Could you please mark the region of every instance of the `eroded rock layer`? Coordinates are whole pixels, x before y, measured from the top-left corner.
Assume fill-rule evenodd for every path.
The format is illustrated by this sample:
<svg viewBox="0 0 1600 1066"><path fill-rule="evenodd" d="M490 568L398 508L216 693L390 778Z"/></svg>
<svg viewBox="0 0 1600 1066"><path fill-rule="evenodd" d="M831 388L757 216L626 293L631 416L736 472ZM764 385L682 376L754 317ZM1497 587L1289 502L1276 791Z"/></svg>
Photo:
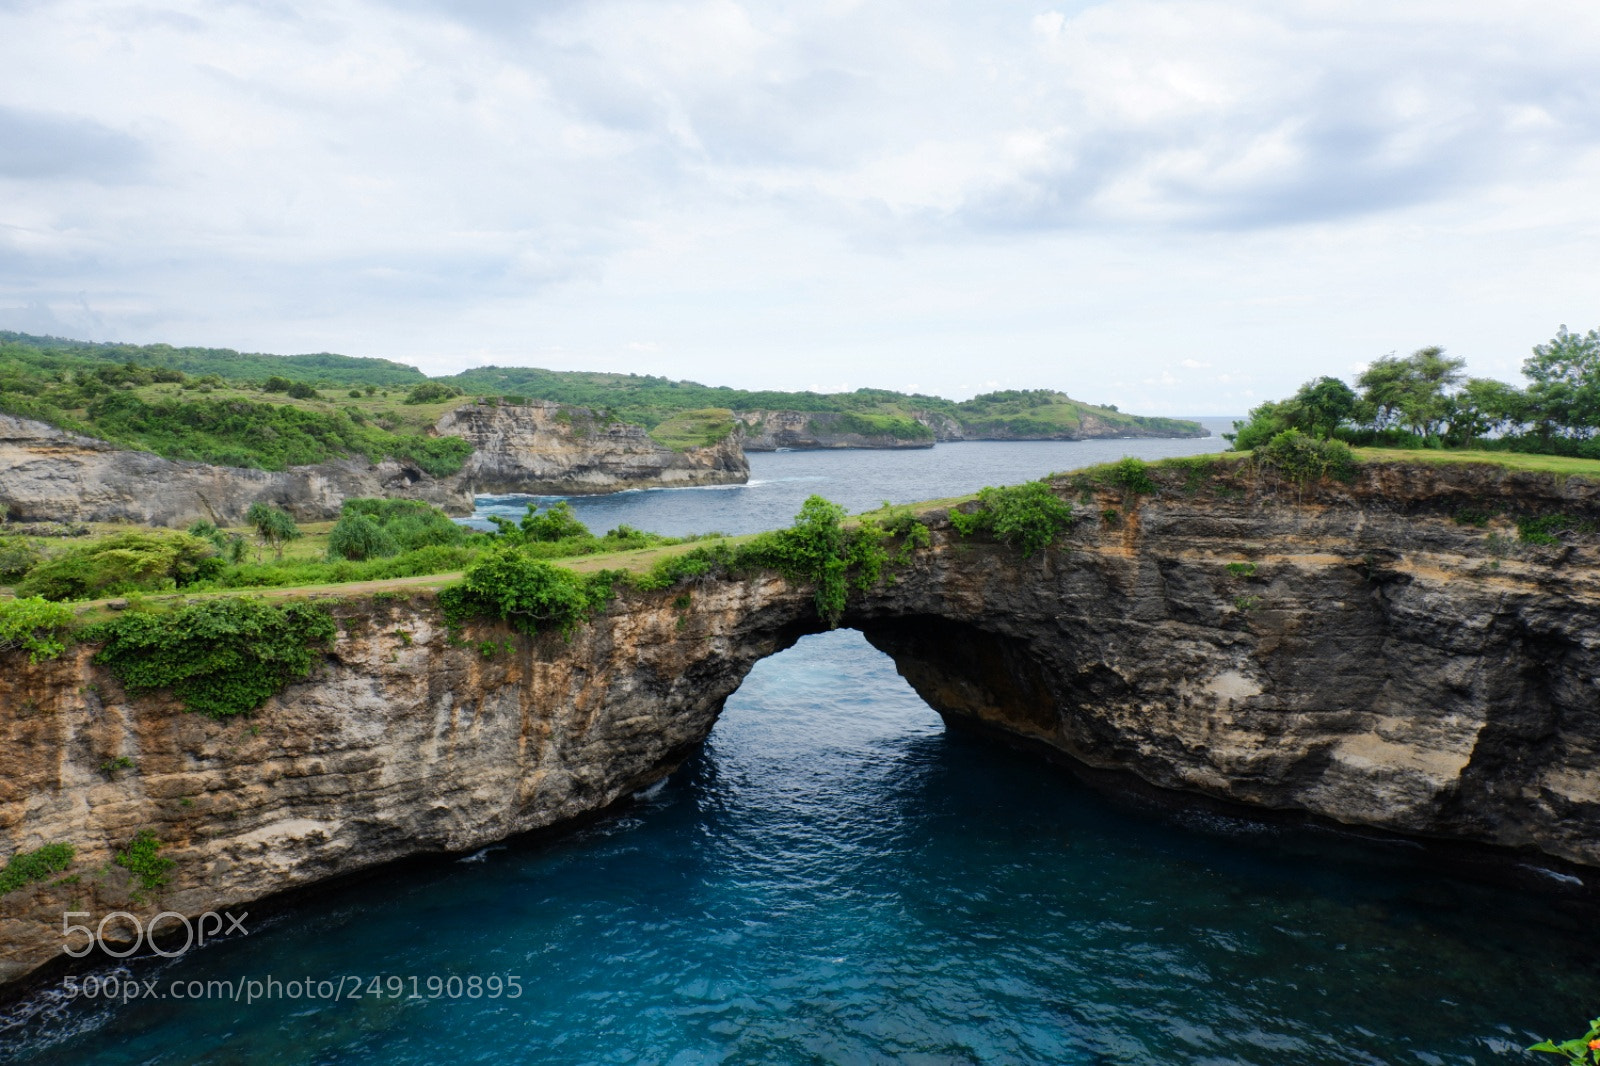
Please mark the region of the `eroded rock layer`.
<svg viewBox="0 0 1600 1066"><path fill-rule="evenodd" d="M537 402L516 406L468 404L446 414L435 427L436 434L464 437L475 448L460 473L434 478L415 464L389 459L374 464L360 458L342 459L275 472L171 460L70 433L40 422L0 414L0 500L12 518L27 521L125 521L158 526L182 526L202 517L223 524L239 524L252 504L259 501L283 507L301 522L337 518L344 500L353 497L406 497L424 500L455 514L471 514L476 493L583 494L638 488L743 483L749 470L736 433L712 446L676 451L651 439L641 426L598 419L586 409Z"/></svg>
<svg viewBox="0 0 1600 1066"><path fill-rule="evenodd" d="M460 478L437 480L413 464L392 460L373 464L361 459L342 459L275 472L166 459L150 453L122 449L103 441L69 433L41 422L0 414L0 500L12 519L26 521L122 521L159 526L182 526L202 517L223 524L238 524L253 503L260 501L282 506L302 522L337 517L344 499L355 497L401 496L422 499L459 515L472 512L472 492Z"/></svg>
<svg viewBox="0 0 1600 1066"><path fill-rule="evenodd" d="M1163 472L1158 493L1129 499L1099 491L1079 498L1080 521L1063 544L1029 558L998 544L962 541L935 515L933 544L846 614L945 718L1024 738L1092 766L1130 772L1157 786L1398 832L1494 845L1600 868L1600 602L1593 535L1542 547L1518 542L1512 518L1535 514L1600 518L1594 484L1446 464L1364 467L1355 484L1301 488L1222 463L1212 470ZM754 663L818 627L809 592L767 575L622 597L571 637L524 638L485 623L463 643L446 640L433 598L330 601L343 629L332 656L248 719L216 721L187 713L161 695L129 699L84 648L37 665L13 652L0 665L0 855L62 841L78 849L71 883L34 885L0 897L0 978L15 979L60 956L63 910L201 913L418 853L460 851L597 811L666 773L708 734L722 705ZM168 888L140 902L111 855L142 829L154 830L176 862Z"/></svg>
<svg viewBox="0 0 1600 1066"><path fill-rule="evenodd" d="M599 418L590 410L537 401L516 405L468 404L446 414L435 426L438 434L463 437L475 447L457 480L476 493L582 494L612 492L630 488L741 484L747 480L749 469L737 432L710 446L676 451L652 439L641 426Z"/></svg>

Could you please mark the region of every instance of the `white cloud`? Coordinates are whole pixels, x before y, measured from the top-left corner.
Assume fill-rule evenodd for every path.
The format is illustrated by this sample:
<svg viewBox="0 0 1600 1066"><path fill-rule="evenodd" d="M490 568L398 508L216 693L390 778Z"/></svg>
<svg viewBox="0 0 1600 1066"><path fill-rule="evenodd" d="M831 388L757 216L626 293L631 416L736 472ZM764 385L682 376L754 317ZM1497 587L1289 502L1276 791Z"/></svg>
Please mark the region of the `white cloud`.
<svg viewBox="0 0 1600 1066"><path fill-rule="evenodd" d="M1159 382L1178 351L1185 369L1247 371L1272 395L1351 361L1438 342L1486 367L1510 367L1562 320L1583 327L1600 274L1590 249L1600 224L1600 7L1578 2L1331 5L1321 0L1104 0L1047 9L1008 2L950 11L902 2L797 6L727 0L521 5L359 0L242 5L64 0L1 7L0 166L0 327L273 350L342 350L416 360L441 371L473 360L632 369L738 384L796 387L811 379L883 384L914 375L928 391L955 393L973 373L1090 396L1110 392L1112 374ZM1161 401L1190 413L1236 402L1217 384L1195 383Z"/></svg>

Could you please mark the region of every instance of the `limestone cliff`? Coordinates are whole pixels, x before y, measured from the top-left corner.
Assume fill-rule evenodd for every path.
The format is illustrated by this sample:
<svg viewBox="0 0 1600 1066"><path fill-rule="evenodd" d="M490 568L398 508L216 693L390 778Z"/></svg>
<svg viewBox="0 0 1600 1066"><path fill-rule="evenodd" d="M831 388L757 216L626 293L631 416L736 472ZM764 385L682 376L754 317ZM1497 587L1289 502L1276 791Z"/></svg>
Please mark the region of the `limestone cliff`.
<svg viewBox="0 0 1600 1066"><path fill-rule="evenodd" d="M745 424L745 451L801 450L847 448L926 448L945 441L1067 440L1144 437L1177 438L1210 436L1209 431L1196 423L1173 419L1131 418L1115 421L1074 405L1074 417L1069 421L975 416L967 420L936 411L911 411L902 420L897 433L869 425L868 420L845 413L769 410L740 412L737 417Z"/></svg>
<svg viewBox="0 0 1600 1066"><path fill-rule="evenodd" d="M475 450L457 480L473 493L583 494L611 492L629 488L737 484L748 480L748 467L737 432L710 446L676 451L652 439L642 426L602 419L589 410L533 400L516 406L497 404L467 404L443 416L434 428L441 435L459 436L471 442Z"/></svg>
<svg viewBox="0 0 1600 1066"><path fill-rule="evenodd" d="M1086 410L1080 412L1076 421L1066 425L1028 424L1005 419L975 417L958 421L950 420L953 424L943 429L938 439L942 441L1073 440L1137 438L1202 438L1210 436L1210 431L1196 423L1173 419L1150 419L1113 421Z"/></svg>
<svg viewBox="0 0 1600 1066"><path fill-rule="evenodd" d="M375 465L361 459L346 459L274 472L171 460L149 453L121 449L106 442L70 433L39 422L0 413L0 499L12 518L27 521L125 521L156 526L180 526L202 517L226 524L238 523L253 502L264 501L284 507L302 521L336 517L344 498L367 496L407 496L422 499L456 513L471 513L472 495L460 481L438 481L413 464L388 459Z"/></svg>
<svg viewBox="0 0 1600 1066"><path fill-rule="evenodd" d="M1398 832L1487 844L1600 868L1600 550L1593 533L1544 547L1517 542L1511 517L1536 513L1600 519L1600 485L1461 465L1364 466L1354 484L1304 488L1253 473L1243 462L1195 472L1162 471L1157 493L1133 498L1061 482L1084 516L1061 545L1029 558L997 544L960 540L936 514L932 547L849 609L844 623L860 628L948 721L1023 739L1090 766L1134 774L1157 786ZM77 847L76 883L35 885L0 897L0 978L16 978L59 957L62 910L200 911L231 906L412 854L462 850L597 811L664 774L708 734L724 701L755 662L818 627L809 592L771 576L706 581L686 591L628 592L571 637L522 638L485 623L463 645L446 639L432 598L329 601L344 632L309 680L287 689L248 720L217 721L186 713L162 696L129 699L85 648L37 665L15 652L0 661L0 855L61 840ZM106 860L143 828L155 830L176 863L169 888L143 903L131 900L124 873ZM491 640L505 649L486 657L476 644Z"/></svg>
<svg viewBox="0 0 1600 1066"><path fill-rule="evenodd" d="M776 411L750 411L737 414L745 429L744 449L748 451L803 450L859 448L931 448L935 442L935 430L923 419L916 419L914 425L903 425L900 437L888 432L862 432L867 426L853 426L847 416L832 412Z"/></svg>
<svg viewBox="0 0 1600 1066"><path fill-rule="evenodd" d="M599 421L588 410L538 402L515 407L468 404L443 416L436 428L438 434L460 436L472 442L474 451L459 474L436 479L412 463L389 459L375 464L355 457L274 472L171 460L59 430L44 423L0 414L0 499L14 519L27 520L125 521L158 526L181 526L201 517L225 524L239 523L252 503L262 501L282 506L302 522L336 518L345 498L399 496L421 499L457 514L471 513L474 493L574 494L607 492L630 488L743 483L749 469L735 434L715 445L678 452L653 441L640 426Z"/></svg>

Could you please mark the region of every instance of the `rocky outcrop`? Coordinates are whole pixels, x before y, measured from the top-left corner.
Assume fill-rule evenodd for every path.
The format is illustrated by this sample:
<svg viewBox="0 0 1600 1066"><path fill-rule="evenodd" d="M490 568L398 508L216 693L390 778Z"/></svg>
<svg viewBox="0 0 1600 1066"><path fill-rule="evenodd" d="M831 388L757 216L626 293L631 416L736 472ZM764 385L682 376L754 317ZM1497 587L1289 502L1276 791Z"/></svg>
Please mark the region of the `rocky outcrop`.
<svg viewBox="0 0 1600 1066"><path fill-rule="evenodd" d="M388 459L375 465L361 459L346 459L274 472L165 459L150 453L126 450L99 440L70 433L39 422L0 413L0 501L13 519L28 521L122 521L159 526L182 526L202 517L223 524L239 523L252 503L262 501L282 506L301 521L335 518L345 498L401 495L422 499L455 513L471 513L472 495L461 482L434 479L414 464Z"/></svg>
<svg viewBox="0 0 1600 1066"><path fill-rule="evenodd" d="M336 518L345 498L398 496L424 500L457 515L472 513L474 493L584 494L635 488L744 483L749 470L736 433L712 446L678 452L651 439L641 426L601 420L585 409L537 402L518 406L466 405L443 416L435 432L469 439L475 448L460 473L437 479L414 464L397 460L342 459L275 472L171 460L60 430L44 423L0 414L0 499L13 519L25 520L124 521L157 526L182 526L202 517L223 524L239 524L253 502L280 505L302 522Z"/></svg>
<svg viewBox="0 0 1600 1066"><path fill-rule="evenodd" d="M862 448L889 449L931 447L940 442L965 441L1076 440L1108 438L1204 438L1211 433L1197 423L1175 419L1143 418L1114 422L1086 410L1070 425L1046 421L1008 418L975 418L967 421L936 411L912 411L893 429L872 426L869 419L837 412L768 411L741 411L737 416L745 426L745 451L757 451Z"/></svg>
<svg viewBox="0 0 1600 1066"><path fill-rule="evenodd" d="M1539 513L1600 520L1600 485L1449 464L1364 467L1355 483L1306 488L1253 473L1245 462L1159 471L1160 491L1133 498L1062 480L1084 516L1061 545L1028 558L1002 545L960 540L936 514L933 539L896 577L853 602L843 621L862 630L949 722L1015 737L1079 763L1138 776L1155 786L1396 832L1501 846L1523 856L1600 868L1600 551L1592 534L1546 546L1518 543L1512 517ZM705 736L752 664L818 627L809 591L766 575L651 593L629 592L573 635L524 638L485 623L464 642L449 640L431 596L329 601L343 632L326 661L247 720L217 721L186 713L160 695L130 700L85 648L37 665L13 652L0 665L0 855L61 840L78 848L74 883L33 885L0 898L0 978L17 978L61 955L60 913L221 909L413 854L462 850L597 811L665 774ZM176 862L169 887L141 903L110 855L147 827Z"/></svg>
<svg viewBox="0 0 1600 1066"><path fill-rule="evenodd" d="M977 418L964 421L946 420L951 424L941 429L940 441L996 441L1051 440L1071 441L1095 439L1152 438L1205 438L1211 435L1209 430L1199 424L1185 420L1141 417L1136 420L1113 421L1084 410L1072 425L1053 425L1043 422Z"/></svg>
<svg viewBox="0 0 1600 1066"><path fill-rule="evenodd" d="M675 487L745 483L749 470L737 431L713 445L676 451L652 439L642 426L604 419L589 410L533 400L519 405L469 404L445 414L435 426L437 434L459 436L473 444L474 451L457 480L472 493L591 494L646 487Z"/></svg>
<svg viewBox="0 0 1600 1066"><path fill-rule="evenodd" d="M924 420L900 420L899 436L892 432L864 432L874 427L855 424L848 416L832 412L774 411L739 412L737 417L744 426L744 450L758 451L866 448L884 449L929 448L935 444L935 432Z"/></svg>

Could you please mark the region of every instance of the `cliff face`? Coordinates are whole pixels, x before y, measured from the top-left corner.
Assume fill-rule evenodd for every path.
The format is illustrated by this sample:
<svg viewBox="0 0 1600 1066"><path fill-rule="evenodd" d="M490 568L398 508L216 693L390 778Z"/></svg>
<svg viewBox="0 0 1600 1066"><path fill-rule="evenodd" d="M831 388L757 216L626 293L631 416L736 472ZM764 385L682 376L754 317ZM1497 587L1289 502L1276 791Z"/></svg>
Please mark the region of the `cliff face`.
<svg viewBox="0 0 1600 1066"><path fill-rule="evenodd" d="M1536 513L1600 519L1600 489L1590 483L1421 464L1365 467L1356 483L1304 490L1227 465L1194 480L1170 471L1153 497L1090 496L1065 544L1029 558L1000 545L962 541L936 519L933 545L846 613L947 720L1028 740L1095 767L1131 772L1158 786L1400 832L1506 846L1600 868L1600 554L1592 536L1546 548L1516 543L1510 520L1486 515ZM665 774L709 732L723 703L754 663L817 627L809 590L759 576L623 597L571 637L522 638L485 624L463 645L446 641L432 599L332 601L344 630L328 660L247 720L215 721L185 713L159 695L131 701L83 649L38 665L13 652L0 663L0 854L62 840L77 846L76 884L37 885L0 897L0 978L16 978L60 954L60 913L219 909L415 853L461 850L596 811ZM154 829L177 864L160 896L138 903L111 855L143 828ZM503 644L486 658L478 642Z"/></svg>
<svg viewBox="0 0 1600 1066"><path fill-rule="evenodd" d="M472 443L475 451L456 480L475 493L579 494L611 492L629 488L737 484L747 481L749 469L736 432L713 446L676 451L653 440L641 426L600 420L586 409L535 401L517 406L467 404L445 415L436 425L437 433L462 437Z"/></svg>
<svg viewBox="0 0 1600 1066"><path fill-rule="evenodd" d="M474 493L600 493L630 488L743 483L749 472L736 434L713 446L677 452L655 442L637 425L598 422L584 409L537 403L515 407L467 405L445 415L435 428L439 434L466 437L475 447L461 473L437 479L409 462L344 459L274 472L171 460L65 432L43 423L0 414L0 502L19 520L125 521L158 526L182 526L202 517L227 525L240 522L252 503L262 501L282 506L302 522L336 518L346 498L392 496L422 499L457 515L472 512Z"/></svg>
<svg viewBox="0 0 1600 1066"><path fill-rule="evenodd" d="M374 465L362 460L343 460L273 472L170 460L149 453L123 450L105 442L68 433L43 423L0 413L0 499L14 519L33 521L124 521L161 526L183 526L200 517L227 524L238 523L254 501L275 503L305 522L336 517L345 498L368 496L407 496L422 499L456 513L471 513L472 494L459 482L437 480L412 464L389 460Z"/></svg>
<svg viewBox="0 0 1600 1066"><path fill-rule="evenodd" d="M885 434L852 432L837 413L826 412L774 411L751 411L737 414L745 428L744 450L749 451L774 451L780 449L814 450L819 449L864 448L895 449L932 447L935 441L932 430L925 436L903 438ZM927 426L920 418L919 424Z"/></svg>
<svg viewBox="0 0 1600 1066"><path fill-rule="evenodd" d="M900 438L891 434L851 431L849 416L830 412L774 411L748 411L737 414L746 427L745 451L801 450L847 448L928 448L939 442L1015 440L1072 440L1144 437L1177 438L1210 436L1209 431L1195 424L1168 419L1147 425L1135 422L1111 422L1089 411L1070 425L1057 425L1040 419L1020 423L1003 418L963 420L935 411L913 411L909 417L927 430L927 435Z"/></svg>
<svg viewBox="0 0 1600 1066"><path fill-rule="evenodd" d="M1001 419L976 418L965 422L945 420L950 424L942 429L939 440L1003 441L1008 440L1073 440L1133 438L1202 438L1210 436L1209 430L1192 423L1182 423L1177 420L1165 420L1168 424L1149 425L1132 422L1112 422L1090 412L1083 412L1075 425L1055 427L1040 425L1018 427L1016 423Z"/></svg>

